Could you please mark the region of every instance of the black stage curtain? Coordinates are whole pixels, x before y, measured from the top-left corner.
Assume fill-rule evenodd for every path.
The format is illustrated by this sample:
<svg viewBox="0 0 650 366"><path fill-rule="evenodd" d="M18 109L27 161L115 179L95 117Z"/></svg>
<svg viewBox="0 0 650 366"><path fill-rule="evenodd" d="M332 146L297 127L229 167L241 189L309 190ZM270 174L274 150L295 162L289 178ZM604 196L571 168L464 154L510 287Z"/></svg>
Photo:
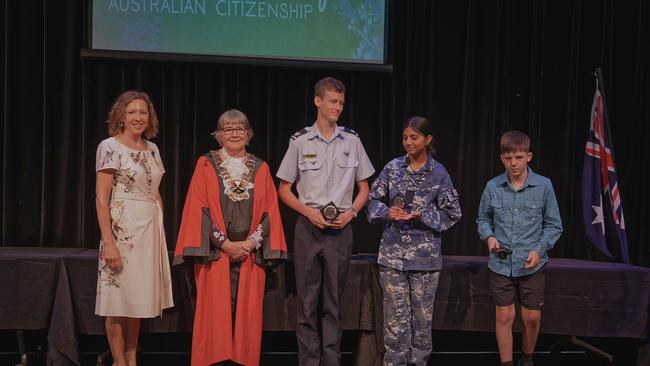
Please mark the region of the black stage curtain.
<svg viewBox="0 0 650 366"><path fill-rule="evenodd" d="M551 253L557 257L603 259L584 238L580 205L580 180L590 109L595 88L593 72L599 65L603 70L612 134L633 264L650 266L650 250L647 246L649 192L641 175L650 160L650 152L643 147L650 136L650 5L645 0L627 1L602 0L580 1L391 0L390 5L389 61L394 67L393 73L227 64L94 59L80 59L80 50L86 46L86 0L20 1L3 0L0 7L1 31L0 41L2 84L0 90L2 142L1 168L2 208L1 246L44 246L97 247L99 238L94 205L94 164L96 144L107 136L105 121L110 105L120 90L141 89L151 94L162 124L157 142L167 169L161 189L165 205L165 223L170 249L174 246L187 187L197 157L216 145L209 135L219 114L228 108L239 108L249 116L256 133L249 150L268 161L275 172L284 154L291 133L314 121L313 84L321 77L331 75L342 79L348 87L346 106L341 122L359 132L376 170L401 152L401 124L407 117L418 114L434 120L439 160L446 166L460 193L464 218L443 237L444 254L483 255L487 251L477 238L474 219L485 181L503 171L498 158L497 138L503 131L514 128L528 132L534 143L532 169L553 179L566 231ZM381 229L362 220L355 221L355 252L373 252L377 250ZM295 215L283 206L286 234L291 240Z"/></svg>

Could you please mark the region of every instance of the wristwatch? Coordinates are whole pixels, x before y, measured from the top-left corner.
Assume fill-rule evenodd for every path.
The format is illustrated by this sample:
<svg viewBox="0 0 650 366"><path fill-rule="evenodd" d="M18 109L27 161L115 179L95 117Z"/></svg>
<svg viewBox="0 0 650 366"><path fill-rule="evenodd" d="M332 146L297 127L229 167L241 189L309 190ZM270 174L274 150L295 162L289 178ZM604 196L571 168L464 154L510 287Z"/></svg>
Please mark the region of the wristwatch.
<svg viewBox="0 0 650 366"><path fill-rule="evenodd" d="M354 207L351 207L351 209L353 213L353 217L356 218L358 214L356 210L355 211Z"/></svg>

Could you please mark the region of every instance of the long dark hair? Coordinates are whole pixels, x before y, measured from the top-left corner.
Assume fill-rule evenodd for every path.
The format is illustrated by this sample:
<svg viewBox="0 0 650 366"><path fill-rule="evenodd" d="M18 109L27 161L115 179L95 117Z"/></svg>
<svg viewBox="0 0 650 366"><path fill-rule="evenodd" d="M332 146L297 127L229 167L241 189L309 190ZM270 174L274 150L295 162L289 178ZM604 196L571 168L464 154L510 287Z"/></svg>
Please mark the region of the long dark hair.
<svg viewBox="0 0 650 366"><path fill-rule="evenodd" d="M431 135L432 139L431 141L426 147L428 152L432 157L436 157L436 150L434 146L435 142L435 138L432 131L432 127L430 122L425 118L421 116L414 116L407 119L404 124L402 130L403 132L406 128L410 128L422 135L426 137Z"/></svg>

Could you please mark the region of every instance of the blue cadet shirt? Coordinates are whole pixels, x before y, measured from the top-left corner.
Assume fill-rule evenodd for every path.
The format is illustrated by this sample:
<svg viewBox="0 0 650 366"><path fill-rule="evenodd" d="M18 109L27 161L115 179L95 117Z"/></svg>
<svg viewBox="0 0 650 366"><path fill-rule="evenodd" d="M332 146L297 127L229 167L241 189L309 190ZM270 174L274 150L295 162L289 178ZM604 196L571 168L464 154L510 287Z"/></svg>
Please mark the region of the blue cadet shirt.
<svg viewBox="0 0 650 366"><path fill-rule="evenodd" d="M394 159L387 164L373 183L369 195L369 200L366 206L368 220L372 223L384 223L384 228L378 255L378 263L384 266L402 271L415 270L430 271L442 269L441 233L449 228L462 217L457 193L445 168L430 156L425 164L417 173L410 168L408 156L406 155ZM392 202L397 195L408 199L412 196L412 203L404 209L408 211L421 211L422 217L406 221L396 221L388 220L388 212Z"/></svg>
<svg viewBox="0 0 650 366"><path fill-rule="evenodd" d="M562 225L557 202L551 181L547 178L537 174L528 167L528 175L524 184L519 190L515 191L509 183L507 172L496 177L487 182L479 206L477 222L479 236L482 241L486 241L490 236L494 236L501 246L512 250L512 254L504 259L499 259L495 254L490 253L488 265L493 272L510 277L519 277L535 273L547 263L549 259L547 251L551 249L562 233ZM529 253L534 250L539 254L540 262L535 268L527 269L523 268Z"/></svg>

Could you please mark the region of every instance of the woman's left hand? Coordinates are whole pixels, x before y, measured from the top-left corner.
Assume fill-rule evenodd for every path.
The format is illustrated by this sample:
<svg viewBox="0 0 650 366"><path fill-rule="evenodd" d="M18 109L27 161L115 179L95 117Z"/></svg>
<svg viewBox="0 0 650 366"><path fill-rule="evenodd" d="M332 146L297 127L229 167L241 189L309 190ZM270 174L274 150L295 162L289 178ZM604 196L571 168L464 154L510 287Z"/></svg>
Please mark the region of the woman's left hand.
<svg viewBox="0 0 650 366"><path fill-rule="evenodd" d="M255 240L251 238L249 238L244 241L241 242L247 252L252 252L257 246L257 242L255 242Z"/></svg>
<svg viewBox="0 0 650 366"><path fill-rule="evenodd" d="M396 221L407 221L415 219L421 217L421 212L419 211L413 211L409 213L404 212L401 216L395 218Z"/></svg>
<svg viewBox="0 0 650 366"><path fill-rule="evenodd" d="M422 216L420 211L412 211L411 213L407 214L407 218L406 216L405 220L409 220L416 219Z"/></svg>
<svg viewBox="0 0 650 366"><path fill-rule="evenodd" d="M245 242L241 241L231 241L227 239L222 245L221 250L227 254L233 262L234 261L239 262L244 261L248 257L249 253L244 245Z"/></svg>

